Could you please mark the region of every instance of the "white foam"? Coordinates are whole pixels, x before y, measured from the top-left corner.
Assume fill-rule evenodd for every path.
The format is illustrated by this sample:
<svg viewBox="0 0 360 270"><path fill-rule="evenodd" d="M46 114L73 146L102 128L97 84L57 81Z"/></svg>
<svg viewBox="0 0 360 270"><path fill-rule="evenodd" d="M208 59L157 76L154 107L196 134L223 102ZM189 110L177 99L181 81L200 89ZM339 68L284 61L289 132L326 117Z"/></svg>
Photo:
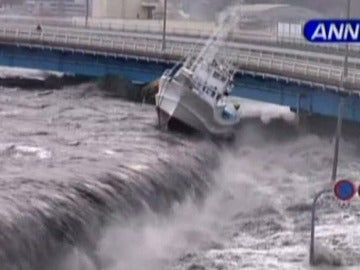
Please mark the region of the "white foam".
<svg viewBox="0 0 360 270"><path fill-rule="evenodd" d="M11 110L9 111L0 111L0 116L7 117L17 116L18 115L22 113L22 111L20 110Z"/></svg>
<svg viewBox="0 0 360 270"><path fill-rule="evenodd" d="M271 120L278 119L284 119L285 121L292 122L296 120L296 114L290 111L290 108L283 106L261 102L245 99L239 99L241 106L241 112L242 118L260 118L263 123L268 124Z"/></svg>
<svg viewBox="0 0 360 270"><path fill-rule="evenodd" d="M40 159L48 159L52 157L51 152L47 150L40 147L28 146L23 146L19 145L21 146L15 146L14 149L16 152L22 155L35 155Z"/></svg>
<svg viewBox="0 0 360 270"><path fill-rule="evenodd" d="M108 149L106 149L102 152L105 153L107 155L114 155L117 153L115 151Z"/></svg>
<svg viewBox="0 0 360 270"><path fill-rule="evenodd" d="M64 74L57 72L48 71L44 71L33 69L23 68L5 67L1 67L0 72L0 77L4 78L9 77L16 77L18 76L24 78L38 79L40 80L45 78L46 76L51 75L61 76Z"/></svg>

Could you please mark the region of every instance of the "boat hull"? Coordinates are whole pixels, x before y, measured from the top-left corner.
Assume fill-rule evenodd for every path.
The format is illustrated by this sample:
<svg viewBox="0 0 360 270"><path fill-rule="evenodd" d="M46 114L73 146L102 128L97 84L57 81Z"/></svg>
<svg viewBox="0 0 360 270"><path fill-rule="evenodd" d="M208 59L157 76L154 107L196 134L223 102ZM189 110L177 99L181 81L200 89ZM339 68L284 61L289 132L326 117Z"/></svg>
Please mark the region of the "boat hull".
<svg viewBox="0 0 360 270"><path fill-rule="evenodd" d="M203 133L215 136L226 137L232 136L235 130L234 125L222 124L217 121L214 116L214 110L212 106L201 98L194 92L177 81L171 81L166 78L161 78L159 84L159 92L156 96L156 106L158 113L160 126L167 127L171 121L176 120L183 124Z"/></svg>

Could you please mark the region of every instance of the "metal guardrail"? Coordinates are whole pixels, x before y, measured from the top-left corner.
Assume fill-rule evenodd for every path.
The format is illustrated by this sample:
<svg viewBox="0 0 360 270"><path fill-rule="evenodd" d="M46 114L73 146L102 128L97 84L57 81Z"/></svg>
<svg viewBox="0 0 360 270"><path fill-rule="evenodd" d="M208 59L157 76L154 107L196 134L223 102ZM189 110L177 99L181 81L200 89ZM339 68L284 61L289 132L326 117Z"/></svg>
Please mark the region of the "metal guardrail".
<svg viewBox="0 0 360 270"><path fill-rule="evenodd" d="M194 48L193 44L180 44L172 43L168 45L166 52L162 52L161 47L161 42L157 41L148 41L146 42L142 39L117 37L117 38L91 34L77 31L45 31L39 32L34 29L33 30L14 28L3 28L0 28L0 42L12 43L26 45L53 48L60 48L64 50L78 51L90 51L93 53L109 55L125 55L136 58L164 60L176 61L189 55L190 53L197 54L200 48L199 46ZM330 61L324 62L324 58L306 57L306 53L303 53L301 57L297 55L289 55L286 53L266 51L256 51L250 48L230 48L223 52L225 57L234 62L240 71L261 73L269 77L276 76L324 84L339 87L343 72L341 66ZM354 68L349 69L348 77L346 81L348 85L347 89L360 89L360 69ZM351 60L360 63L360 59Z"/></svg>

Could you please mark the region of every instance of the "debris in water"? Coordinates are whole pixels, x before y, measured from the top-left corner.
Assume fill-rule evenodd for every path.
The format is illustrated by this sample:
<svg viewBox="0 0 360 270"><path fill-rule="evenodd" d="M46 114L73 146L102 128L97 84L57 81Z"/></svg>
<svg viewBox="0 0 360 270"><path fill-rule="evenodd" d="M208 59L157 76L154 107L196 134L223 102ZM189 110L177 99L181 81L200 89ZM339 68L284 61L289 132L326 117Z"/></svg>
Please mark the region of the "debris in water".
<svg viewBox="0 0 360 270"><path fill-rule="evenodd" d="M206 268L204 266L196 264L192 264L188 269L189 270L206 270Z"/></svg>

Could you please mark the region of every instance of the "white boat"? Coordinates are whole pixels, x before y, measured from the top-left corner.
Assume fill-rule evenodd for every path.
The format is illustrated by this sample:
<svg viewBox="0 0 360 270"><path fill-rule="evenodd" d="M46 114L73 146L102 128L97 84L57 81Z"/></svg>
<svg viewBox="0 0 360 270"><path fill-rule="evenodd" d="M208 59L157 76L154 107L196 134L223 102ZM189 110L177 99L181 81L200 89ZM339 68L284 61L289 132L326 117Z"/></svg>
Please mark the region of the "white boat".
<svg viewBox="0 0 360 270"><path fill-rule="evenodd" d="M229 95L233 87L232 82L234 74L234 68L222 58L217 57L223 43L222 41L229 32L229 29L225 29L221 27L206 44L196 59L189 57L181 67L165 71L159 81L159 88L156 97L156 106L160 127L168 127L171 121L179 122L198 131L217 136L227 137L232 135L235 127L240 121L240 114L239 109L240 105L233 102Z"/></svg>
<svg viewBox="0 0 360 270"><path fill-rule="evenodd" d="M206 70L198 70L198 72L203 72L203 77L195 76L194 72L184 67L183 67L173 76L168 70L161 78L159 82L159 91L156 97L156 106L158 113L160 126L167 127L171 121L175 120L196 130L218 136L227 136L232 135L235 126L240 120L239 105L232 102L227 95L231 90L231 86L229 85L230 79L223 76L214 69L211 72L211 77Z"/></svg>

